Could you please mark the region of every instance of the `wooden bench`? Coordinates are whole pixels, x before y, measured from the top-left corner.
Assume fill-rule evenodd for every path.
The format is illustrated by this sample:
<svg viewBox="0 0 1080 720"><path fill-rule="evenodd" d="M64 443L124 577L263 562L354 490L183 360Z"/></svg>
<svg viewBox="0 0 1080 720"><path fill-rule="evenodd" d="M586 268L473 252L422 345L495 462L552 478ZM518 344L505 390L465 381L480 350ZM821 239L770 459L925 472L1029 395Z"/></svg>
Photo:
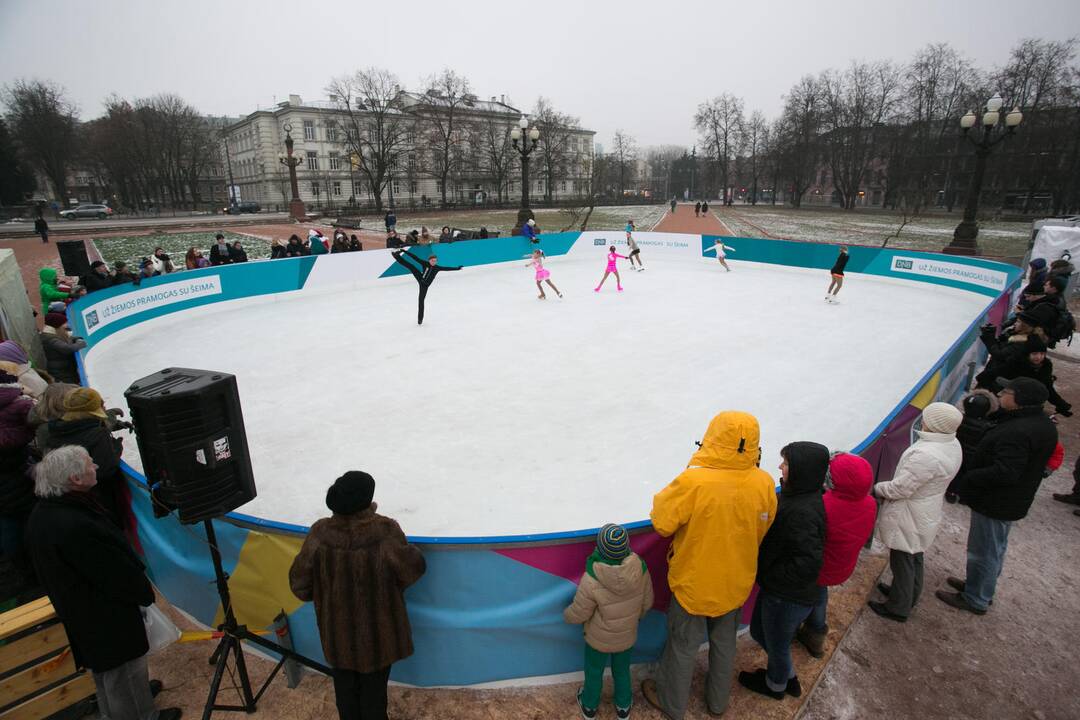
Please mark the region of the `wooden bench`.
<svg viewBox="0 0 1080 720"><path fill-rule="evenodd" d="M48 598L44 597L0 614L0 720L35 720L48 717L85 699L96 692L90 673L76 669L66 634Z"/></svg>

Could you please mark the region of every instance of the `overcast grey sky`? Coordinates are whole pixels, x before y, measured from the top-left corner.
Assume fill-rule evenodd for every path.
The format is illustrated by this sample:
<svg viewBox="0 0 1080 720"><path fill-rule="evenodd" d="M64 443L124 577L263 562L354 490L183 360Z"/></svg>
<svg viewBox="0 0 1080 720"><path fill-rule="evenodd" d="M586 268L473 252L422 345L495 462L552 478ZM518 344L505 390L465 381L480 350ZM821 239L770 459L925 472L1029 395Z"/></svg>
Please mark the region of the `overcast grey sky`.
<svg viewBox="0 0 1080 720"><path fill-rule="evenodd" d="M366 66L383 66L396 74L407 89L418 89L423 79L447 66L468 78L479 97L504 96L526 110L542 95L598 133L598 141L608 144L615 129L624 129L642 144L693 143L692 117L698 103L726 91L745 98L747 110L760 109L771 117L780 110L783 95L801 75L846 65L853 59L905 59L930 42L949 42L984 69L1004 62L1012 45L1024 37L1061 39L1080 34L1080 3L1075 0L992 1L977 3L918 0L813 0L644 2L637 0L429 1L360 2L292 0L94 0L0 0L0 85L18 78L49 78L64 86L87 120L102 113L102 99L112 92L128 98L175 92L206 114L241 116L295 93L306 99L324 99L329 78Z"/></svg>

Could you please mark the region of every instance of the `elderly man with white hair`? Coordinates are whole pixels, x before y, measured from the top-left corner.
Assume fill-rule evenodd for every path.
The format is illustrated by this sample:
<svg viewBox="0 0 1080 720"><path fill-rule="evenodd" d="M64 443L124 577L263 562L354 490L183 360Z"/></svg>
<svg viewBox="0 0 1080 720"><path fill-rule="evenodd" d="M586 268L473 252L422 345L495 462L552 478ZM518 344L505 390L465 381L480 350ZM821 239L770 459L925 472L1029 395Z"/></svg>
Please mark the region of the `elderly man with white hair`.
<svg viewBox="0 0 1080 720"><path fill-rule="evenodd" d="M35 494L40 498L27 523L26 540L37 574L65 628L77 666L91 669L102 717L111 720L174 720L182 715L178 708L156 710L147 665L148 643L140 608L151 605L156 597L139 558L90 490L96 485L96 467L86 449L69 444L49 452L34 468Z"/></svg>

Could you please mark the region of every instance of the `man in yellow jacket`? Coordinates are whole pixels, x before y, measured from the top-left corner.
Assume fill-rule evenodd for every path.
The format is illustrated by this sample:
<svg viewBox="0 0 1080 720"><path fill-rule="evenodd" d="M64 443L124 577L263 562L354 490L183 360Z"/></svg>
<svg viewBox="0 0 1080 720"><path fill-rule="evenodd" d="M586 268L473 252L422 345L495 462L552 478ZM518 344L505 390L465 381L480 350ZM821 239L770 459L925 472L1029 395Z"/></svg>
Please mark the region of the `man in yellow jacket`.
<svg viewBox="0 0 1080 720"><path fill-rule="evenodd" d="M667 616L668 636L655 679L643 682L644 698L671 720L682 720L686 710L696 654L706 632L709 640L709 668L706 683L706 701L709 712L719 715L726 709L732 678L740 611L754 584L759 546L776 515L777 502L774 480L760 468L759 425L754 415L726 410L713 417L699 449L685 471L654 497L651 519L655 530L662 536L674 536L668 555L668 583L673 594Z"/></svg>

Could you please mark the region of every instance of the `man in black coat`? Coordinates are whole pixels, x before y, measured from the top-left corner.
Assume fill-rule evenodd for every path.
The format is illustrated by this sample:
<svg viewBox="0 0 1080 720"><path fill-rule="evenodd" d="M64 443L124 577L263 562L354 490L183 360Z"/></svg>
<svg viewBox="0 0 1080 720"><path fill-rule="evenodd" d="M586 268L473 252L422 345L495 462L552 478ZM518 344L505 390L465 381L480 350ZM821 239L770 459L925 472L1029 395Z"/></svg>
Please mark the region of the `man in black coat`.
<svg viewBox="0 0 1080 720"><path fill-rule="evenodd" d="M87 292L90 293L113 286L113 278L109 272L108 266L102 261L98 260L90 264L90 272L85 278L81 278L83 285L87 288Z"/></svg>
<svg viewBox="0 0 1080 720"><path fill-rule="evenodd" d="M39 500L27 524L26 540L37 573L68 636L76 665L92 670L102 716L112 718L146 718L156 716L160 720L175 720L182 714L177 707L156 711L145 657L149 648L140 608L154 603L155 595L143 565L119 530L112 524L89 491L96 483L95 465L82 447L65 446L49 453L34 467L35 491Z"/></svg>
<svg viewBox="0 0 1080 720"><path fill-rule="evenodd" d="M775 519L759 547L757 578L759 590L750 625L751 636L768 654L768 667L751 672L740 672L739 683L749 689L777 700L782 700L787 692L799 697L802 689L794 671L790 648L798 628L809 615L819 596L817 580L824 559L825 513L822 493L831 455L826 447L815 442L794 442L781 449L782 488Z"/></svg>
<svg viewBox="0 0 1080 720"><path fill-rule="evenodd" d="M1002 408L991 416L996 424L981 441L957 488L960 500L972 509L968 536L966 578L947 577L947 582L956 592L937 591L936 596L951 606L979 615L985 614L994 596L997 580L1003 565L1011 524L1027 515L1043 477L1043 471L1058 442L1057 428L1042 409L1049 396L1046 387L1033 378L1020 377L1000 382L1002 389L999 394Z"/></svg>
<svg viewBox="0 0 1080 720"><path fill-rule="evenodd" d="M229 246L226 242L223 234L219 233L216 236L216 243L210 249L209 259L212 266L230 264L234 261Z"/></svg>

